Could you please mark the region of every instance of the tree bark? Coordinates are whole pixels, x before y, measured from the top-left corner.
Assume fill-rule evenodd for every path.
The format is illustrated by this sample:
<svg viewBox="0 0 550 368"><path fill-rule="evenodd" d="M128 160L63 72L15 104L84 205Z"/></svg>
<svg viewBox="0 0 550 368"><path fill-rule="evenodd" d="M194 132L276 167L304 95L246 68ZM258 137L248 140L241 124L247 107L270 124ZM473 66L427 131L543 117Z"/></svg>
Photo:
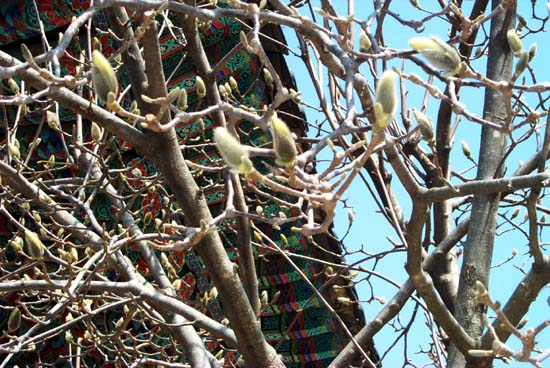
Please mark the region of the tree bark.
<svg viewBox="0 0 550 368"><path fill-rule="evenodd" d="M500 193L488 195L475 195L472 204L471 220L466 243L464 247L464 256L458 288L455 316L472 338L479 339L483 331L483 314L486 308L476 300L474 289L475 282L479 281L488 286L496 223L500 198ZM508 45L506 34L508 29L513 25L515 14L515 4L509 9L498 12L491 22L489 53L487 63L487 78L498 81L506 81L511 79L513 55ZM489 127L483 127L482 132L478 166L477 179L491 179L502 175L502 160L504 156L506 145L506 134ZM484 105L484 118L504 125L509 122L507 102L501 91L486 87ZM453 345L451 345L448 362L450 367L477 367L483 364L480 360L468 358ZM496 9L504 1L498 0L492 0L492 9Z"/></svg>

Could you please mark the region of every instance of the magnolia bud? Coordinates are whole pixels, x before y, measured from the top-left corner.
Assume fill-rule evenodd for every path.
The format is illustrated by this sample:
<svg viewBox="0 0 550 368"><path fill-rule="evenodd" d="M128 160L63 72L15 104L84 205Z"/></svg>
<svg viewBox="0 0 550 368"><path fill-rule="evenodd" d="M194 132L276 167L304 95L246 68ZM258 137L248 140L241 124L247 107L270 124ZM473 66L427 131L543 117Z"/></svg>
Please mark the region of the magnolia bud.
<svg viewBox="0 0 550 368"><path fill-rule="evenodd" d="M431 36L430 38L418 37L413 38L409 41L409 45L427 59L436 68L455 74L458 70L461 61L460 56L454 47L451 46L435 36Z"/></svg>
<svg viewBox="0 0 550 368"><path fill-rule="evenodd" d="M249 48L249 45L248 40L246 34L242 31L240 31L239 38L240 36L240 40L244 48L247 49Z"/></svg>
<svg viewBox="0 0 550 368"><path fill-rule="evenodd" d="M7 328L9 333L12 333L18 330L20 326L21 322L21 313L18 307L15 307L10 314L8 319Z"/></svg>
<svg viewBox="0 0 550 368"><path fill-rule="evenodd" d="M397 105L397 96L395 86L396 73L390 70L386 70L382 75L378 83L376 90L376 101L374 105L374 110L376 121L376 125L380 127L385 127L392 121L396 111Z"/></svg>
<svg viewBox="0 0 550 368"><path fill-rule="evenodd" d="M228 92L223 84L220 84L218 87L219 92L220 96L224 97L225 99L229 94L229 92Z"/></svg>
<svg viewBox="0 0 550 368"><path fill-rule="evenodd" d="M434 142L434 130L432 120L425 115L421 112L413 109L413 113L418 123L422 138L430 143Z"/></svg>
<svg viewBox="0 0 550 368"><path fill-rule="evenodd" d="M10 240L9 244L15 252L16 254L20 254L23 253L23 240L20 236L16 236L11 240Z"/></svg>
<svg viewBox="0 0 550 368"><path fill-rule="evenodd" d="M30 256L33 260L39 261L43 259L44 252L44 248L43 244L38 235L34 232L29 230L25 230L24 234L27 250Z"/></svg>
<svg viewBox="0 0 550 368"><path fill-rule="evenodd" d="M280 247L283 249L287 248L288 244L288 240L286 236L284 234L280 234Z"/></svg>
<svg viewBox="0 0 550 368"><path fill-rule="evenodd" d="M360 52L366 52L371 48L372 44L372 43L366 32L361 28L360 31L359 39L359 43L360 47L359 48Z"/></svg>
<svg viewBox="0 0 550 368"><path fill-rule="evenodd" d="M139 115L140 115L140 110L138 106L138 104L136 100L133 100L129 108L129 110L132 114Z"/></svg>
<svg viewBox="0 0 550 368"><path fill-rule="evenodd" d="M261 302L262 306L266 306L267 305L269 300L268 299L268 294L266 290L263 290L260 295Z"/></svg>
<svg viewBox="0 0 550 368"><path fill-rule="evenodd" d="M196 92L199 99L201 99L205 97L206 95L206 87L203 79L198 75L196 77Z"/></svg>
<svg viewBox="0 0 550 368"><path fill-rule="evenodd" d="M477 298L479 298L485 296L487 293L487 291L484 284L480 281L479 280L475 282L474 288L474 292Z"/></svg>
<svg viewBox="0 0 550 368"><path fill-rule="evenodd" d="M218 295L218 291L216 287L212 287L212 288L209 292L209 298L211 299L215 299L217 298L219 294Z"/></svg>
<svg viewBox="0 0 550 368"><path fill-rule="evenodd" d="M273 131L273 140L274 138L273 147L276 155L276 159L275 161L277 165L285 167L292 167L295 163L297 152L296 145L294 139L290 130L284 121L282 121L275 113L271 119L271 123Z"/></svg>
<svg viewBox="0 0 550 368"><path fill-rule="evenodd" d="M273 86L274 81L272 76L270 72L267 68L263 68L263 73L264 79L268 87L272 90Z"/></svg>
<svg viewBox="0 0 550 368"><path fill-rule="evenodd" d="M275 303L276 303L279 298L281 294L281 293L278 289L272 296L270 301L270 305L274 304Z"/></svg>
<svg viewBox="0 0 550 368"><path fill-rule="evenodd" d="M232 76L230 76L229 83L231 87L231 89L236 91L237 89L238 91L238 84L234 77Z"/></svg>
<svg viewBox="0 0 550 368"><path fill-rule="evenodd" d="M65 334L65 342L68 344L72 344L74 338L72 332L70 330L66 330L64 336Z"/></svg>
<svg viewBox="0 0 550 368"><path fill-rule="evenodd" d="M93 122L91 124L91 136L94 141L98 142L101 138L102 134L102 130L100 126L97 123Z"/></svg>
<svg viewBox="0 0 550 368"><path fill-rule="evenodd" d="M98 51L101 52L102 52L102 44L100 40L96 37L93 37L92 42L93 45L93 49Z"/></svg>
<svg viewBox="0 0 550 368"><path fill-rule="evenodd" d="M247 174L254 170L252 163L248 157L248 153L244 146L228 132L226 128L218 127L214 131L214 141L221 156L225 163L229 166L232 171L240 173Z"/></svg>
<svg viewBox="0 0 550 368"><path fill-rule="evenodd" d="M48 125L51 129L57 129L59 125L59 122L58 117L56 113L51 111L46 111L46 121Z"/></svg>
<svg viewBox="0 0 550 368"><path fill-rule="evenodd" d="M522 52L516 65L516 66L512 79L517 79L526 68L529 62L529 52Z"/></svg>
<svg viewBox="0 0 550 368"><path fill-rule="evenodd" d="M471 159L471 151L469 146L465 141L461 141L462 151L464 155L466 158Z"/></svg>
<svg viewBox="0 0 550 368"><path fill-rule="evenodd" d="M516 56L520 56L520 53L521 55L523 49L522 42L518 34L518 32L514 29L509 29L507 33L507 38L510 49L513 51Z"/></svg>
<svg viewBox="0 0 550 368"><path fill-rule="evenodd" d="M12 158L19 160L20 160L21 156L20 150L18 146L10 143L9 145L8 143L8 149L10 154Z"/></svg>
<svg viewBox="0 0 550 368"><path fill-rule="evenodd" d="M167 104L171 104L178 99L178 98L180 94L180 88L178 87L176 87L174 88L168 92L165 98L165 100Z"/></svg>
<svg viewBox="0 0 550 368"><path fill-rule="evenodd" d="M29 63L34 63L34 60L32 54L29 49L25 44L21 44L20 48L21 50L22 55L25 61ZM10 78L11 82L12 81L14 80Z"/></svg>
<svg viewBox="0 0 550 368"><path fill-rule="evenodd" d="M178 97L178 101L176 104L176 108L177 106L178 110L185 111L187 108L187 90L186 92L185 88L182 88Z"/></svg>
<svg viewBox="0 0 550 368"><path fill-rule="evenodd" d="M92 54L92 79L94 91L100 100L105 103L108 101L108 95L110 91L116 96L118 89L118 83L113 69L107 58L98 50L94 50Z"/></svg>
<svg viewBox="0 0 550 368"><path fill-rule="evenodd" d="M533 43L530 47L528 52L529 56L529 62L535 57L537 49L537 47L536 43Z"/></svg>

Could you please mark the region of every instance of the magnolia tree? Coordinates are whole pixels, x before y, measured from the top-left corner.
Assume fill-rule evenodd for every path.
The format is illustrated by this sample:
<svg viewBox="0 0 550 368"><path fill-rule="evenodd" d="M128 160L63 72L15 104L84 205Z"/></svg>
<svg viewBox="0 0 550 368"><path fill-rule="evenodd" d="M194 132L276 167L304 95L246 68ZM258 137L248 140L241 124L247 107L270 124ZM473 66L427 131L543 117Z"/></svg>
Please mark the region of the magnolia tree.
<svg viewBox="0 0 550 368"><path fill-rule="evenodd" d="M324 305L335 314L336 304L354 304L358 300L337 294L328 299L320 288L369 290L365 307L373 317L363 327L343 324L350 342L331 363L331 367L380 364L370 352L373 336L382 359L392 359L392 346L404 340L404 366L414 361L435 366L490 366L497 360L526 362L540 368L550 346L535 341L548 322L542 315L527 322L524 317L550 279L550 259L545 250L545 189L550 180L545 168L550 142L546 96L550 83L540 80L534 39L545 28L549 13L542 1L519 4L513 0L374 2L293 0L244 1L96 0L54 38L40 22L39 49L20 44L20 48L0 51L3 119L0 211L6 228L12 229L2 253L0 285L8 318L0 348L8 365L16 355L61 335L65 342L68 360L75 361L91 350L122 365L148 364L208 367L246 363L248 367L284 367L276 345L268 345L259 320L279 296L258 291L258 259L270 252L292 266L302 257L287 246L291 235L315 242L315 236L330 234L337 207L371 206L369 220L356 219L352 227L388 239L375 253L349 245L343 249L366 260L353 265L316 258L328 280L321 288L309 283ZM270 96L265 104L254 104L235 77L218 77L230 54L213 64L199 34L219 19L231 19L242 25L233 54L244 50L259 61L261 82ZM161 63L163 34L181 43L197 69L191 86L166 87L172 76ZM212 285L191 303L180 295L185 282L176 273L173 254L198 253ZM288 47L288 64L306 71L297 80L298 90L272 63L265 48L264 29L273 24L297 41ZM22 137L24 121L39 111L38 126L56 136L61 154L34 160L42 135ZM513 256L498 266L517 278L505 281L511 294L499 303L494 296L504 284L490 281L495 251ZM373 262L405 268L407 277L393 281L393 275L373 272ZM309 129L288 123L292 117L282 105L301 106ZM398 314L407 305L423 309L402 326ZM201 306L220 299L220 319L204 313ZM108 29L94 29L90 20L101 13L107 18ZM208 193L222 188L216 210L207 205ZM406 342L421 333L428 342L422 349ZM106 222L98 204L105 199L113 219ZM81 48L70 52L70 64L59 65L77 38ZM384 283L398 287L386 304L380 295L391 293ZM190 151L202 154L202 160L189 160ZM160 329L171 350L158 341ZM225 234L230 228L237 234L237 242ZM267 231L287 227L286 235ZM270 215L266 208L273 205L279 209Z"/></svg>

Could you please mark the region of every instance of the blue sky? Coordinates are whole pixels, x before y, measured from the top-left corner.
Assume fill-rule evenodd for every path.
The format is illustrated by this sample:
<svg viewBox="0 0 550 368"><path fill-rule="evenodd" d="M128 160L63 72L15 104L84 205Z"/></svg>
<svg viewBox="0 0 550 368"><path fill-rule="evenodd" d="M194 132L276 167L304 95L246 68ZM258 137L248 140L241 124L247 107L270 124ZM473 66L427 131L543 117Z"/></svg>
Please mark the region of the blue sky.
<svg viewBox="0 0 550 368"><path fill-rule="evenodd" d="M377 207L361 181L357 179L344 197L355 212L354 222L343 242L349 251L353 252L362 248L371 253L377 253L391 249L389 238L398 242L398 236L377 211ZM497 265L510 257L514 248L519 251L518 256L504 266L493 268L489 293L494 297L505 302L521 278L520 266L528 268L530 261L527 254L526 239L513 232L504 232L496 240L493 264ZM426 23L423 32L416 33L387 16L384 26L385 43L394 49L410 49L407 43L411 37L436 35L443 39L448 39L449 25L441 19L435 18ZM451 155L454 170L462 173L469 178L475 178L475 169L463 156L460 143L464 139L472 149L472 157L477 159L481 126L463 119L458 126ZM430 363L426 354L412 354L422 349L428 350L429 338L428 317L419 309L408 340L409 358L416 366ZM544 65L549 55L544 46L548 39L547 33L528 36L523 42L525 49L535 42L539 45L537 55L531 64L539 81L550 81L550 69ZM404 270L405 254L401 252L386 257L377 266L376 271L384 274L399 283L405 282L407 276ZM369 300L373 289L375 297L390 300L397 289L386 281L372 277L372 290L364 281L357 286L360 300ZM315 94L307 79L307 71L299 60L289 58L289 64L295 75L303 100L317 107ZM549 291L545 288L528 315L530 322L527 327L533 327L548 317L548 303ZM472 113L482 115L483 89L469 88L462 91L461 100ZM536 149L536 140L530 140L507 160L509 175L518 167L514 163L531 156ZM414 9L408 1L393 1L390 9L408 20L416 20L427 15ZM375 338L379 351L384 352L398 336L391 326L386 326ZM384 361L385 366L394 367L403 365L403 339L391 351ZM420 109L424 91L408 83L407 107ZM372 2L355 1L355 18L363 22L373 11ZM349 224L347 213L348 209L340 207L335 223L338 236L346 234ZM402 204L406 219L410 212L410 200L395 178L392 183L399 197L404 198ZM367 319L372 318L383 306L376 301L362 303ZM406 325L414 312L413 303L409 302L395 323ZM531 1L520 1L519 13L531 23ZM347 1L333 0L341 16L347 16ZM434 117L440 103L430 97L427 113ZM546 1L537 1L537 15L544 18L547 14ZM425 75L408 61L405 67L407 72L414 72L427 79ZM323 118L310 109L306 109L307 118L312 121ZM538 337L539 342L550 341L550 328ZM469 14L474 1L463 1L464 13ZM510 338L507 343L514 349L521 347L516 338ZM483 72L486 58L472 65ZM347 257L349 264L358 261L364 254ZM402 60L395 60L388 65L402 68ZM287 31L288 43L295 46L295 38ZM364 262L360 265L370 269L375 263ZM418 1L423 4L437 4L433 1ZM518 138L523 131L519 130L513 137ZM512 366L530 366L515 362ZM532 102L534 97L527 95L527 101ZM540 348L550 348L547 344L542 343ZM371 75L364 64L365 75ZM495 366L505 366L500 361ZM302 14L306 15L306 9L301 9ZM537 28L541 23L533 23ZM520 217L526 212L523 208ZM526 84L532 84L529 78ZM356 24L356 35L359 28ZM363 274L357 278L368 276Z"/></svg>

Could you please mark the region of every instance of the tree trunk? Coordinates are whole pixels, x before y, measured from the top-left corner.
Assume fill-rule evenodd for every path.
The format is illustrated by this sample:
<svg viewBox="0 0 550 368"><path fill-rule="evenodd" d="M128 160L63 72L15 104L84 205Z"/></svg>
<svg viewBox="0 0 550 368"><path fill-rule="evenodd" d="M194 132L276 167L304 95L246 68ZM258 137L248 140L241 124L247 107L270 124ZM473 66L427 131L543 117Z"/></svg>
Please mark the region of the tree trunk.
<svg viewBox="0 0 550 368"><path fill-rule="evenodd" d="M491 195L475 195L472 204L471 220L464 252L464 257L460 277L455 314L456 318L474 340L481 336L484 328L483 317L486 308L476 300L474 293L474 285L478 280L488 285L496 223L500 198L499 194ZM515 8L515 3L511 9L500 11L491 21L490 44L487 65L487 77L496 81L506 81L511 79L513 55L507 43L507 30L514 24ZM479 157L477 179L489 179L502 176L502 160L504 156L506 145L506 134L495 130L489 127L483 127ZM500 91L486 87L484 105L484 118L504 125L509 123L509 103ZM466 358L455 346L451 346L448 362L448 367L474 367L481 366L482 361ZM503 0L492 0L492 8L496 9Z"/></svg>

